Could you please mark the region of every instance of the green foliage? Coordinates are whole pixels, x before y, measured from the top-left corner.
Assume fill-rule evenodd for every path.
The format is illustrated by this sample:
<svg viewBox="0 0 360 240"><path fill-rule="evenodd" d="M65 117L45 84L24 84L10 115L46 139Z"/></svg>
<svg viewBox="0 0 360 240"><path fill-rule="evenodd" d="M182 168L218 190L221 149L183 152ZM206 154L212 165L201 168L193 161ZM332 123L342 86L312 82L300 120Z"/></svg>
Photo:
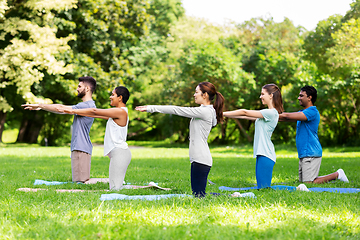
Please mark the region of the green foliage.
<svg viewBox="0 0 360 240"><path fill-rule="evenodd" d="M72 24L66 24L58 34L65 35L74 34L77 40L70 43L72 52L65 56L69 63L76 65L72 75L67 77L72 79L85 75L92 76L97 80L98 84L96 99L98 107L107 107L109 94L115 87L124 84L126 85L131 83L135 77L131 68L131 64L128 58L130 54L129 48L139 43L140 37L148 34L150 22L150 16L147 12L149 6L147 1L111 1L105 0L101 2L89 0L82 0L78 2L78 8L63 12L59 17Z"/></svg>
<svg viewBox="0 0 360 240"><path fill-rule="evenodd" d="M328 73L328 69L329 67L327 63L328 55L326 55L327 49L334 46L334 41L332 37L332 34L341 28L341 21L342 15L334 15L325 20L320 21L317 26L314 32L309 33L309 35L305 38L304 43L304 48L306 52L306 58L314 62L317 66L319 70L325 73Z"/></svg>
<svg viewBox="0 0 360 240"><path fill-rule="evenodd" d="M92 76L98 81L98 87L94 95L97 107L109 108L109 94L115 86L124 85L129 88L131 95L128 105L130 118L129 137L133 139L151 139L187 142L189 119L160 114L147 115L133 110L134 106L150 104L193 106L192 95L198 82L211 81L224 96L226 111L240 108L253 109L264 109L258 97L262 86L269 83L275 83L281 88L286 112L297 111L301 108L296 98L302 85L313 85L318 89L319 99L316 104L320 110L322 121L319 131L321 142L326 145L343 144L358 144L357 137L360 131L359 116L360 106L359 73L360 0L354 1L345 16L335 15L319 22L315 30L307 33L303 27L295 27L290 18L276 24L272 18L255 18L243 23L234 23L224 26L213 25L204 20L185 16L180 0L129 0L125 1L93 0L39 1L31 0L19 2L0 0L0 69L1 73L0 92L0 108L10 125L23 125L34 118L38 118L37 124L43 124L39 140L46 138L53 144L61 144L69 141L70 116L53 115L42 112L24 113L18 105L25 102L63 103L71 106L79 101L74 94L77 83L76 79L81 76ZM251 121L226 119L224 123L214 128L209 138L210 142L252 142L254 127ZM275 142L293 142L296 130L294 124L279 123L273 136ZM99 121L98 129L103 129L105 121ZM19 132L30 131L21 128Z"/></svg>
<svg viewBox="0 0 360 240"><path fill-rule="evenodd" d="M2 96L0 96L0 109L2 109L2 111L6 113L7 112L11 112L13 109L8 103L4 97Z"/></svg>
<svg viewBox="0 0 360 240"><path fill-rule="evenodd" d="M328 70L332 76L342 78L350 76L353 70L357 71L359 67L360 60L358 58L360 52L359 48L360 34L360 19L352 19L347 22L343 23L341 29L331 35L334 41L334 46L328 49L326 54L328 58L327 62L332 68Z"/></svg>
<svg viewBox="0 0 360 240"><path fill-rule="evenodd" d="M307 72L300 63L303 62L301 46L302 42L302 28L296 28L290 20L286 19L280 23L275 23L272 19L256 18L236 26L236 30L229 38L225 37L221 39L222 44L230 49L241 61L241 66L245 72L253 74L253 81L244 81L244 83L237 93L243 99L235 105L231 106L230 110L241 108L258 110L264 108L261 104L259 97L261 89L265 84L274 83L279 86L284 94L291 89L296 89L301 80L299 75ZM273 136L273 140L278 141L291 141L294 137L295 133L291 125L285 124L277 124L276 132ZM239 128L243 135L248 136L246 140L250 142L254 130L253 123L246 120L235 120ZM286 103L292 100L293 95L289 98L283 98L285 106L290 104Z"/></svg>
<svg viewBox="0 0 360 240"><path fill-rule="evenodd" d="M322 75L318 77L317 82L319 89L318 105L323 118L322 135L326 144L341 144L345 143L358 145L358 135L360 128L358 117L360 109L359 84L359 62L357 58L359 52L358 48L359 32L359 22L357 18L360 7L358 0L351 5L351 9L344 17L337 15L320 22L319 23L314 33L312 33L306 38L304 46L307 53L307 58L314 62ZM324 101L319 99L327 99Z"/></svg>
<svg viewBox="0 0 360 240"><path fill-rule="evenodd" d="M160 36L167 36L169 33L172 26L178 19L184 15L184 9L181 5L181 0L150 0L150 6L147 12L152 16L151 27L152 32L153 32Z"/></svg>
<svg viewBox="0 0 360 240"><path fill-rule="evenodd" d="M71 65L65 66L65 62L57 60L56 56L61 53L69 49L68 41L72 39L72 34L65 38L57 38L56 33L57 29L49 27L48 24L54 17L53 11L71 8L73 5L73 1L62 1L62 3L56 6L50 1L28 1L20 4L16 4L12 2L5 2L5 9L8 7L3 16L0 27L0 70L2 73L0 88L1 95L4 88L9 85L15 85L17 88L17 93L21 95L25 101L32 102L39 99L32 94L30 89L33 84L41 81L45 73L52 75L61 74L71 71ZM33 21L29 21L28 18L33 18Z"/></svg>
<svg viewBox="0 0 360 240"><path fill-rule="evenodd" d="M7 0L0 0L0 19L3 19L4 17L4 15L6 11L7 9L8 11L9 7L7 4Z"/></svg>
<svg viewBox="0 0 360 240"><path fill-rule="evenodd" d="M12 109L19 110L21 104L26 102L51 103L52 100L41 95L35 96L31 90L32 84L37 84L47 76L57 76L72 71L72 66L59 59L62 54L70 49L68 42L73 39L73 35L61 37L57 37L57 28L53 23L57 12L72 9L75 5L73 0L57 1L42 0L44 1L0 1L0 94L0 112L5 113L11 111ZM23 114L20 112L14 112L15 117L10 116L10 118L17 118L23 128L18 132L27 133L33 132L38 133L37 127L41 127L42 118L41 114ZM2 130L7 115L2 113L0 128ZM26 138L36 142L37 136L33 135ZM27 124L29 120L25 117L29 117L34 124ZM34 125L40 125L35 128Z"/></svg>

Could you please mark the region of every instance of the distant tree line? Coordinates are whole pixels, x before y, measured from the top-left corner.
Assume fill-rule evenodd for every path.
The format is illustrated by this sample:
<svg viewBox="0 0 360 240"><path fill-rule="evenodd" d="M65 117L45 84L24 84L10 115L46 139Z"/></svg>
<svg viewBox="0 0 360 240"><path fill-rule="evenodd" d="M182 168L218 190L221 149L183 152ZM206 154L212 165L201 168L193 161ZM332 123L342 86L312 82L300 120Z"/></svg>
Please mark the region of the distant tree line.
<svg viewBox="0 0 360 240"><path fill-rule="evenodd" d="M76 96L77 77L92 76L98 81L98 87L94 96L97 107L108 108L111 89L121 84L130 89L131 97L128 103L130 120L129 138L141 140L160 140L169 138L173 141L187 141L189 119L169 115L140 113L133 110L136 105L167 104L185 106L195 106L192 96L198 82L207 81L213 82L226 99L226 111L240 108L253 109L263 109L259 96L262 86L273 82L282 88L285 111L300 111L297 99L301 86L312 85L318 89L318 99L316 103L321 115L319 134L323 145L359 145L360 77L360 0L354 1L345 16L335 15L319 22L314 31L308 31L300 26L295 26L289 18L277 24L272 18L255 18L243 23L232 23L222 26L214 25L202 20L185 16L180 0L63 0L59 1L45 0L28 0L20 1L0 0L0 140L4 128L19 128L17 142L34 143L43 143L46 137L49 145L60 145L69 142L72 116L54 114L43 111L23 111L20 105L26 103L60 103L68 105L76 104L79 100ZM243 143L252 142L254 123L246 120L225 119L224 123L217 126L210 135L210 141L220 143ZM279 123L273 135L274 142L293 142L297 126L289 123ZM94 131L103 133L105 121L97 120Z"/></svg>

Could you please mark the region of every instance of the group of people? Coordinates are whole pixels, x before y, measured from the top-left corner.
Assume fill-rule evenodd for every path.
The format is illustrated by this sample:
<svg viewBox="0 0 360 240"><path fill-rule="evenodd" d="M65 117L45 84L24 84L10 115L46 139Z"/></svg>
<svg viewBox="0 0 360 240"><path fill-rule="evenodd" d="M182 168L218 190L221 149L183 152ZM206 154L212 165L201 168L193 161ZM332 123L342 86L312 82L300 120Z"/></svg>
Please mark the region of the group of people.
<svg viewBox="0 0 360 240"><path fill-rule="evenodd" d="M299 182L322 183L338 179L348 183L346 175L342 169L325 176L318 176L322 157L322 148L318 136L318 128L320 121L320 115L315 105L317 94L315 87L307 86L301 88L298 100L303 109L298 112L286 113L284 111L280 88L274 84L267 84L262 87L260 97L262 104L266 105L268 109L256 110L241 109L232 111L223 112L225 99L211 82L201 82L195 87L194 100L198 107L161 106L157 105L138 106L134 109L143 112L157 112L191 118L190 125L190 133L189 154L191 165L191 186L194 197L204 197L206 188L208 175L212 166L212 158L207 140L211 130L217 123L222 122L224 117L246 119L255 121L255 131L253 147L256 160L256 179L258 188L266 188L271 186L273 168L276 161L275 148L270 138L279 121L297 121L296 143L299 160ZM131 160L131 153L126 142L129 118L126 104L130 96L128 89L122 86L116 87L110 97L110 104L114 108L104 109L97 109L91 96L96 88L96 80L91 77L80 77L77 92L82 102L76 105L70 106L59 104L24 104L23 108L31 110L43 110L63 114L74 114L71 143L71 156L72 178L73 182L86 182L90 177L90 173L92 146L89 135L90 129L95 118L107 119L104 141L104 156L110 157L109 174L110 190L118 190L122 188L127 168Z"/></svg>

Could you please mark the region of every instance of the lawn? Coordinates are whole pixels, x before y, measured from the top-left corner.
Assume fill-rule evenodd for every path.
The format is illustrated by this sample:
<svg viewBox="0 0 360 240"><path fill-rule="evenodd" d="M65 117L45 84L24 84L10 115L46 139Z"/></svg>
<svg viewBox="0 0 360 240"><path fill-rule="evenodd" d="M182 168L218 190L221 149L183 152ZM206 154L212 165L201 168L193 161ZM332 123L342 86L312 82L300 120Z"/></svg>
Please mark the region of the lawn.
<svg viewBox="0 0 360 240"><path fill-rule="evenodd" d="M173 198L154 201L126 200L101 201L100 197L109 186L104 183L89 185L69 183L55 186L33 185L35 179L63 181L71 181L70 152L69 147L41 147L33 145L2 144L0 148L0 239L360 239L360 193L345 194L324 192L278 191L268 189L252 191L257 198L230 198L228 192L220 191L218 186L241 187L250 187L255 185L255 161L252 157L252 146L211 146L214 163L208 178L216 184L207 186L207 192L224 193L219 196L208 196L203 199L196 199L191 197ZM191 194L190 181L190 166L187 145L175 145L163 143L129 142L139 146L131 148L132 158L125 179L127 183L143 185L152 181L173 190L168 192L152 189L130 189L113 192L130 195L181 194ZM360 187L360 148L325 148L320 174L325 175L343 167L349 179L349 183L337 181L321 185L321 187ZM299 185L297 172L298 162L295 147L283 146L276 146L277 158L273 174L273 185L284 185L295 186ZM95 146L92 159L91 177L108 177L109 158L102 156L102 146ZM29 192L15 191L23 187L48 189L47 191ZM92 190L85 192L56 192L55 189L75 189ZM319 187L308 183L307 187Z"/></svg>

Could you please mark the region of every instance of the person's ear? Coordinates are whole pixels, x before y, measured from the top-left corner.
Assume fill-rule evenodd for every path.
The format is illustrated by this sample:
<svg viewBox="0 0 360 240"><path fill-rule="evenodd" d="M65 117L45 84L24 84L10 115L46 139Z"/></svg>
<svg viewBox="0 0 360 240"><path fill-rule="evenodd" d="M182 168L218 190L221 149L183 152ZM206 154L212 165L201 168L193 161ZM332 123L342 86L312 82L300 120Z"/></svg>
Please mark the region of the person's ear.
<svg viewBox="0 0 360 240"><path fill-rule="evenodd" d="M119 101L123 102L123 96L121 94L119 97L118 95Z"/></svg>

